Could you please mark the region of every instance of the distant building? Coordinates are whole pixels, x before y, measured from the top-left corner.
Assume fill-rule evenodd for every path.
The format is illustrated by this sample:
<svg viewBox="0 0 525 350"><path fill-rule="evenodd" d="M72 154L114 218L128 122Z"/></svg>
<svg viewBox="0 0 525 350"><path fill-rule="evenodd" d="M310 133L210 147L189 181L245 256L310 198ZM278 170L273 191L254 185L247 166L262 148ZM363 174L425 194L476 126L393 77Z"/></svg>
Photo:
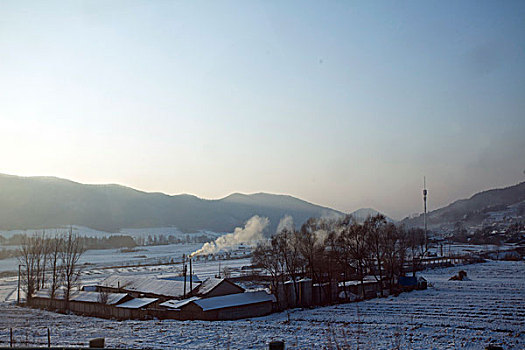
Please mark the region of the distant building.
<svg viewBox="0 0 525 350"><path fill-rule="evenodd" d="M276 302L275 296L269 294L264 291L248 292L205 298L194 297L181 301L168 301L159 305L178 313L178 318L182 320L186 319L193 320L231 320L243 318L263 316L272 312L274 303Z"/></svg>

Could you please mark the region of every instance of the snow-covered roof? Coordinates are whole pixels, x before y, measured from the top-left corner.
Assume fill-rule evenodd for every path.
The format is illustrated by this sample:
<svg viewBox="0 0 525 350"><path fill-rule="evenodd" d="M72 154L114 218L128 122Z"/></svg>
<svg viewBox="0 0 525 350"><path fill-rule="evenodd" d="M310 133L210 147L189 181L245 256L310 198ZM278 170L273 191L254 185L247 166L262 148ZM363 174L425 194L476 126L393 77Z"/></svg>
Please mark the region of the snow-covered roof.
<svg viewBox="0 0 525 350"><path fill-rule="evenodd" d="M129 291L141 293L165 296L174 298L178 298L184 296L184 282L171 280L159 279L155 277L131 276L112 275L98 284L102 287L118 288L125 291ZM186 282L186 294L190 293L190 284ZM194 284L193 288L194 290L199 286Z"/></svg>
<svg viewBox="0 0 525 350"><path fill-rule="evenodd" d="M158 305L165 307L173 309L179 309L183 306L195 300L199 300L201 298L195 296L193 297L181 300L169 300Z"/></svg>
<svg viewBox="0 0 525 350"><path fill-rule="evenodd" d="M241 291L245 290L241 287L231 282L224 278L220 278L210 277L203 282L195 289L193 294L197 295L204 296L209 293L218 286L222 283L224 282L237 286Z"/></svg>
<svg viewBox="0 0 525 350"><path fill-rule="evenodd" d="M215 297L201 299L192 301L192 302L200 307L204 311L226 308L231 307L240 306L264 302L276 302L275 296L269 294L264 291L260 291L256 292L247 292Z"/></svg>
<svg viewBox="0 0 525 350"><path fill-rule="evenodd" d="M173 276L164 276L158 278L164 280L180 281L184 281L184 276L175 275ZM198 283L202 282L197 275L193 274L192 274L191 278L192 282ZM188 274L186 277L187 282L191 281L190 280L190 276Z"/></svg>
<svg viewBox="0 0 525 350"><path fill-rule="evenodd" d="M129 294L125 293L109 293L103 294L105 293L91 292L80 292L73 294L70 298L71 301L92 302L96 303L101 301L106 298L107 298L106 304L111 305L117 304L119 302L123 299Z"/></svg>
<svg viewBox="0 0 525 350"><path fill-rule="evenodd" d="M127 293L104 293L84 291L74 291L70 296L69 301L85 302L98 303L107 298L106 304L110 305L114 305L118 303L128 295ZM44 298L50 298L50 291L47 289L38 291L35 295L35 297ZM60 300L64 299L64 295L63 290L58 290L55 295L55 299L59 299Z"/></svg>
<svg viewBox="0 0 525 350"><path fill-rule="evenodd" d="M352 280L348 281L339 282L337 287L341 287L356 286L361 284L360 280ZM376 280L363 280L363 284L373 284L378 283Z"/></svg>
<svg viewBox="0 0 525 350"><path fill-rule="evenodd" d="M120 308L138 309L146 306L158 301L158 298L135 298L131 300L130 300L119 305L116 306Z"/></svg>

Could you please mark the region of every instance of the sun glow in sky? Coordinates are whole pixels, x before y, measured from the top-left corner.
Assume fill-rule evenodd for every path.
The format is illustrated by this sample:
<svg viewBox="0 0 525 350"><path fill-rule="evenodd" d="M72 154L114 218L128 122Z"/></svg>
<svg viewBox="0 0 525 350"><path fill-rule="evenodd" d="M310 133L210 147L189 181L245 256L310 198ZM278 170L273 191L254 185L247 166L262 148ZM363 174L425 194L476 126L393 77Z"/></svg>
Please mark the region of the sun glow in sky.
<svg viewBox="0 0 525 350"><path fill-rule="evenodd" d="M397 219L422 210L421 192L423 175L427 176L430 210L484 189L514 184L525 179L525 1L394 1L354 1L334 2L282 1L1 1L0 6L0 174L57 176L85 183L119 183L143 190L192 194L206 198L218 198L233 192L265 192L290 194L312 202L345 211L371 206Z"/></svg>

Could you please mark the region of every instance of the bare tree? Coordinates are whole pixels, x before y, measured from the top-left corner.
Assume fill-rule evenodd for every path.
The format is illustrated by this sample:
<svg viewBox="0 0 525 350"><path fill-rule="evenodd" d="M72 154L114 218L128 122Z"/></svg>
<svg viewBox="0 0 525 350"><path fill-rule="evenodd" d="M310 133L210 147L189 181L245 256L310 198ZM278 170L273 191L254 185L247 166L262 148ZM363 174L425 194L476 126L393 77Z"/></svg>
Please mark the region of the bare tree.
<svg viewBox="0 0 525 350"><path fill-rule="evenodd" d="M292 281L294 289L295 295L300 296L297 281L301 272L301 268L304 264L304 260L299 250L299 245L300 233L292 229L285 228L275 236L273 242L277 247L277 249L284 263L285 271Z"/></svg>
<svg viewBox="0 0 525 350"><path fill-rule="evenodd" d="M45 266L47 262L47 239L43 230L41 233L37 233L30 235L24 234L21 238L21 242L19 249L18 259L21 266L21 277L22 287L26 294L26 300L29 301L33 296L35 292L44 287L46 277L45 270Z"/></svg>
<svg viewBox="0 0 525 350"><path fill-rule="evenodd" d="M408 248L411 256L412 262L412 271L414 277L416 272L419 267L421 263L422 258L426 252L425 235L424 230L419 228L412 228L407 231L407 236Z"/></svg>
<svg viewBox="0 0 525 350"><path fill-rule="evenodd" d="M57 291L61 284L63 275L62 272L62 267L60 263L61 253L63 249L63 238L60 234L56 233L54 237L49 239L49 267L51 275L49 287L49 294L52 299L54 299Z"/></svg>
<svg viewBox="0 0 525 350"><path fill-rule="evenodd" d="M400 276L403 272L403 265L405 260L406 250L406 245L404 239L404 231L391 223L387 223L384 228L384 232L382 237L384 250L383 255L383 262L385 270L385 276L390 287L394 285L395 276Z"/></svg>
<svg viewBox="0 0 525 350"><path fill-rule="evenodd" d="M19 247L19 255L18 259L21 266L21 286L23 290L26 294L26 299L29 303L33 296L36 291L37 286L36 285L37 276L36 275L36 259L35 252L36 238L33 236L23 235L21 243Z"/></svg>
<svg viewBox="0 0 525 350"><path fill-rule="evenodd" d="M366 243L366 232L363 226L356 223L353 223L345 228L342 233L346 236L345 239L346 243L348 246L351 258L355 261L356 267L357 276L361 283L361 290L362 298L365 298L364 291L364 279L366 271L367 260L369 255L368 247Z"/></svg>
<svg viewBox="0 0 525 350"><path fill-rule="evenodd" d="M386 224L386 220L384 216L380 214L367 218L363 225L366 235L367 247L371 255L372 259L368 260L370 263L370 269L374 274L379 283L380 289L380 295L383 296L383 268L382 264L385 257L385 252L386 250L384 236L384 227Z"/></svg>
<svg viewBox="0 0 525 350"><path fill-rule="evenodd" d="M104 284L104 288L100 288L98 291L98 298L97 298L99 303L104 305L108 304L109 300L109 292L107 287L109 286L105 285Z"/></svg>
<svg viewBox="0 0 525 350"><path fill-rule="evenodd" d="M75 233L74 235L71 227L63 240L63 247L60 253L61 266L63 273L64 295L65 300L68 301L72 291L79 280L81 269L78 261L85 250L81 240Z"/></svg>
<svg viewBox="0 0 525 350"><path fill-rule="evenodd" d="M271 280L271 288L277 300L277 305L281 305L279 298L279 283L283 282L284 267L285 263L277 248L275 240L273 238L272 241L268 243L268 242L259 243L254 250L252 257L252 262L256 265L260 266L270 274Z"/></svg>

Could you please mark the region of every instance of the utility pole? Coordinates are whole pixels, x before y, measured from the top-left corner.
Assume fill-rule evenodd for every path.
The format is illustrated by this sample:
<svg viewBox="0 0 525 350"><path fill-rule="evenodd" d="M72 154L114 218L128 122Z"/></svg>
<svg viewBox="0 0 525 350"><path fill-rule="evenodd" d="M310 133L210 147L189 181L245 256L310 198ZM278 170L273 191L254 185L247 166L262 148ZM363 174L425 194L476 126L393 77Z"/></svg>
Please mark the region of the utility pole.
<svg viewBox="0 0 525 350"><path fill-rule="evenodd" d="M186 258L184 254L183 257L183 266L184 284L184 291L183 293L185 299L186 297L186 281L187 271Z"/></svg>
<svg viewBox="0 0 525 350"><path fill-rule="evenodd" d="M21 265L19 265L18 272L18 278L17 295L17 303L19 306L20 302L20 294L21 276Z"/></svg>
<svg viewBox="0 0 525 350"><path fill-rule="evenodd" d="M190 266L190 294L191 295L193 289L192 284L192 259L190 256L189 260Z"/></svg>

